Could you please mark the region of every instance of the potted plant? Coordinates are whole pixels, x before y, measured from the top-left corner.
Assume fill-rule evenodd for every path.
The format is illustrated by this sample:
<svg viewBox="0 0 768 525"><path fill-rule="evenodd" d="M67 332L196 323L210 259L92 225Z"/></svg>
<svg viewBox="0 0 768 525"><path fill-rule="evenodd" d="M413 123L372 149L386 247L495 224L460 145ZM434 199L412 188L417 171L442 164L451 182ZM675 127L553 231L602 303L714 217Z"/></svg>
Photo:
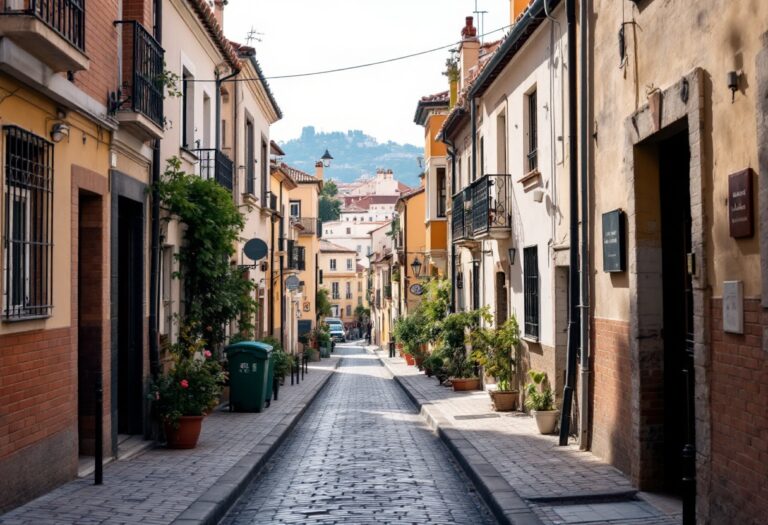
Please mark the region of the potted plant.
<svg viewBox="0 0 768 525"><path fill-rule="evenodd" d="M393 332L396 341L403 345L402 352L408 365L412 366L416 364L415 359L423 342L422 317L417 311L410 315L399 318L396 322Z"/></svg>
<svg viewBox="0 0 768 525"><path fill-rule="evenodd" d="M152 382L149 396L164 427L168 447L181 449L194 448L200 435L202 420L218 403L226 375L221 365L205 347L205 341L191 336L189 330L181 330L180 341L171 347L172 363L168 371Z"/></svg>
<svg viewBox="0 0 768 525"><path fill-rule="evenodd" d="M497 382L497 389L488 391L492 402L493 409L497 411L511 411L517 408L519 400L519 390L512 388L512 382L515 364L512 352L519 343L519 326L516 319L513 315L502 326L496 329L484 329L476 330L472 335L473 358L482 366L486 374L495 378Z"/></svg>
<svg viewBox="0 0 768 525"><path fill-rule="evenodd" d="M554 432L560 411L555 408L553 392L547 383L547 376L545 372L529 370L528 375L532 381L525 386L525 395L526 393L525 405L536 419L537 426L541 434L550 434Z"/></svg>
<svg viewBox="0 0 768 525"><path fill-rule="evenodd" d="M479 328L480 321L487 313L487 309L475 310L476 311L454 313L447 315L441 323L438 342L438 349L447 359L447 370L450 375L451 383L455 391L474 390L479 389L480 381L476 371L476 361L467 353L466 342L467 334Z"/></svg>

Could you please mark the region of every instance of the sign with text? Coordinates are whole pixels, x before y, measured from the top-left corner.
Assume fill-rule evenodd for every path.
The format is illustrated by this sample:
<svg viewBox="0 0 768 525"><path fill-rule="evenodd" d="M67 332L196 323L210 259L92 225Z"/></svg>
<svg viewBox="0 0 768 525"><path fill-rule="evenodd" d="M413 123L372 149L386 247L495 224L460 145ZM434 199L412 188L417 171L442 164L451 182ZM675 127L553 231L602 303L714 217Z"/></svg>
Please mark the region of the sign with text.
<svg viewBox="0 0 768 525"><path fill-rule="evenodd" d="M625 234L624 219L625 213L621 210L613 210L602 215L602 223L603 265L603 271L608 272L622 272L626 270L625 247Z"/></svg>
<svg viewBox="0 0 768 525"><path fill-rule="evenodd" d="M728 182L728 202L729 218L730 236L736 238L741 238L752 237L754 233L753 192L753 172L751 168L748 168L739 172L729 175Z"/></svg>

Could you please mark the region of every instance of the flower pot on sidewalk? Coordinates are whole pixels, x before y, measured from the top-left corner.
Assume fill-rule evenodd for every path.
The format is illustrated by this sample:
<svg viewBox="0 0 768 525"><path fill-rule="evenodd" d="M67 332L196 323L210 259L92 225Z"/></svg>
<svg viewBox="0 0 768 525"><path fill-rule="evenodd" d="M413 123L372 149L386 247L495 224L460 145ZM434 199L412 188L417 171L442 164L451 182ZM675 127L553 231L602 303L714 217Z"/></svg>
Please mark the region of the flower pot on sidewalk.
<svg viewBox="0 0 768 525"><path fill-rule="evenodd" d="M519 401L519 391L515 390L509 391L501 391L498 390L494 391L488 391L492 402L493 410L498 411L512 411L517 409Z"/></svg>
<svg viewBox="0 0 768 525"><path fill-rule="evenodd" d="M167 447L174 449L191 449L195 447L198 441L204 416L180 416L176 426L167 420L164 424L164 428L167 441Z"/></svg>
<svg viewBox="0 0 768 525"><path fill-rule="evenodd" d="M554 431L559 419L560 410L552 410L544 411L532 410L531 413L535 418L538 429L541 434L552 434Z"/></svg>
<svg viewBox="0 0 768 525"><path fill-rule="evenodd" d="M404 354L404 357L406 361L407 365L411 366L415 365L415 361L414 357L410 354Z"/></svg>
<svg viewBox="0 0 768 525"><path fill-rule="evenodd" d="M480 378L452 378L451 381L454 391L463 391L478 390L480 386Z"/></svg>

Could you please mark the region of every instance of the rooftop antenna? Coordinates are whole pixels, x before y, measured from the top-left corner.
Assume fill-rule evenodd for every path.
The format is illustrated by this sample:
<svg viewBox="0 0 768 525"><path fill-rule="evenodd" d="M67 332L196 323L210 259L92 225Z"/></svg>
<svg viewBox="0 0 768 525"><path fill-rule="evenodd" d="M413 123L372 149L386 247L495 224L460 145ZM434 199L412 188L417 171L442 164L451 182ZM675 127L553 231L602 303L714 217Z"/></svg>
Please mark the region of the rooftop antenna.
<svg viewBox="0 0 768 525"><path fill-rule="evenodd" d="M478 0L474 0L475 4L475 10L472 12L475 14L478 21L478 29L480 36L480 43L482 44L483 40L484 30L484 15L488 13L488 11L484 11L479 10L478 5Z"/></svg>
<svg viewBox="0 0 768 525"><path fill-rule="evenodd" d="M257 32L253 26L248 32L245 40L247 45L250 45L253 41L262 42L262 37L265 33Z"/></svg>

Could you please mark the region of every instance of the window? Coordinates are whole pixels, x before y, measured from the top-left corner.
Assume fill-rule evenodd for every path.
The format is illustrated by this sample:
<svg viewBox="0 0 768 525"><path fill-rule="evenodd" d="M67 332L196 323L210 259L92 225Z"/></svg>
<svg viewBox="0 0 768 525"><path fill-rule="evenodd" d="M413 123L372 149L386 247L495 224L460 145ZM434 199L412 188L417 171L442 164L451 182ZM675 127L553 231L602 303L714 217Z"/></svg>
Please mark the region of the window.
<svg viewBox="0 0 768 525"><path fill-rule="evenodd" d="M506 117L505 113L502 113L497 116L496 125L496 133L497 145L496 149L497 153L497 173L507 173L507 142L506 121Z"/></svg>
<svg viewBox="0 0 768 525"><path fill-rule="evenodd" d="M358 284L358 292L362 292L362 281L359 281Z"/></svg>
<svg viewBox="0 0 768 525"><path fill-rule="evenodd" d="M366 254L369 256L369 254L370 256L372 252L372 248L371 246L367 246Z"/></svg>
<svg viewBox="0 0 768 525"><path fill-rule="evenodd" d="M340 297L339 288L339 283L337 282L332 282L332 299L336 299L337 301Z"/></svg>
<svg viewBox="0 0 768 525"><path fill-rule="evenodd" d="M301 202L292 200L291 202L290 200L290 216L296 218L300 218L301 216Z"/></svg>
<svg viewBox="0 0 768 525"><path fill-rule="evenodd" d="M363 298L360 296L358 296L357 301L358 305L361 306L362 306L363 302Z"/></svg>
<svg viewBox="0 0 768 525"><path fill-rule="evenodd" d="M336 259L330 259L330 264L329 266L330 270L336 270Z"/></svg>
<svg viewBox="0 0 768 525"><path fill-rule="evenodd" d="M182 122L182 147L190 148L194 141L194 78L186 69L183 69L182 76L181 116Z"/></svg>
<svg viewBox="0 0 768 525"><path fill-rule="evenodd" d="M246 193L253 195L255 194L255 179L256 173L255 144L254 126L252 121L249 119L246 123L245 137L246 143L246 156L245 160L246 166L246 174L245 189Z"/></svg>
<svg viewBox="0 0 768 525"><path fill-rule="evenodd" d="M480 137L479 144L479 150L480 148L479 155L480 155L479 162L479 177L483 177L485 173L485 154L484 141L484 137Z"/></svg>
<svg viewBox="0 0 768 525"><path fill-rule="evenodd" d="M346 233L347 235L351 234L351 228L347 227L346 229Z"/></svg>
<svg viewBox="0 0 768 525"><path fill-rule="evenodd" d="M537 246L524 248L524 314L525 318L524 329L524 334L529 337L538 339L539 333L539 286L538 267Z"/></svg>
<svg viewBox="0 0 768 525"><path fill-rule="evenodd" d="M345 298L349 300L353 298L352 294L351 283L346 281L345 286Z"/></svg>
<svg viewBox="0 0 768 525"><path fill-rule="evenodd" d="M353 270L353 259L349 258L346 261L346 266L347 270Z"/></svg>
<svg viewBox="0 0 768 525"><path fill-rule="evenodd" d="M52 295L51 282L53 216L52 209L53 171L53 144L40 137L14 126L4 126L3 131L5 146L5 171L3 249L3 285L4 303L3 318L7 320L46 316L50 315Z"/></svg>
<svg viewBox="0 0 768 525"><path fill-rule="evenodd" d="M528 172L538 169L537 156L537 94L535 89L527 96L528 108L527 106L528 120L527 132L528 136L527 155L528 163Z"/></svg>
<svg viewBox="0 0 768 525"><path fill-rule="evenodd" d="M445 217L446 213L446 201L447 197L446 184L446 168L442 167L437 167L437 202L436 213L437 217Z"/></svg>
<svg viewBox="0 0 768 525"><path fill-rule="evenodd" d="M479 261L473 261L472 266L472 309L476 310L480 308L480 265Z"/></svg>
<svg viewBox="0 0 768 525"><path fill-rule="evenodd" d="M347 317L351 317L352 315L352 309L351 305L347 305L346 308L346 315Z"/></svg>
<svg viewBox="0 0 768 525"><path fill-rule="evenodd" d="M305 254L305 247L294 245L294 264L293 268L297 270L303 271L306 269Z"/></svg>
<svg viewBox="0 0 768 525"><path fill-rule="evenodd" d="M356 250L358 254L362 255L362 245L357 245L357 249Z"/></svg>
<svg viewBox="0 0 768 525"><path fill-rule="evenodd" d="M262 207L266 208L270 205L267 201L268 195L267 187L268 179L268 175L267 171L269 163L267 145L266 141L262 138L261 143L260 165L261 189Z"/></svg>
<svg viewBox="0 0 768 525"><path fill-rule="evenodd" d="M339 317L339 306L337 305L332 305L331 308L331 312L333 317Z"/></svg>
<svg viewBox="0 0 768 525"><path fill-rule="evenodd" d="M203 139L202 144L204 149L212 148L211 135L211 130L212 126L211 121L211 98L207 93L203 93Z"/></svg>

